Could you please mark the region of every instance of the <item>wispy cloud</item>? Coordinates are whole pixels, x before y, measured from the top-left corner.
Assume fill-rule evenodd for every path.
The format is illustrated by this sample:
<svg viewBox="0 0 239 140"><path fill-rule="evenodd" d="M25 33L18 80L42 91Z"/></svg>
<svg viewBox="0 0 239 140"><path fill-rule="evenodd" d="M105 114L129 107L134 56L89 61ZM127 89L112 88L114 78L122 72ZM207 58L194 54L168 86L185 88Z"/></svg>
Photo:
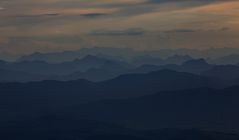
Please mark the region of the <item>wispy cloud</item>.
<svg viewBox="0 0 239 140"><path fill-rule="evenodd" d="M0 7L0 11L5 10L5 8L4 7Z"/></svg>
<svg viewBox="0 0 239 140"><path fill-rule="evenodd" d="M84 35L97 31L105 31L99 33L115 36L115 34L122 36L129 34L128 29L140 28L152 32L156 32L167 33L167 35L175 33L184 35L186 34L198 34L198 31L219 31L219 29L226 29L230 28L230 30L222 30L236 34L235 32L239 31L239 14L239 1L235 0L151 0L89 0L42 0L38 1L26 0L13 0L9 1L0 1L0 48L8 41L12 38L27 38L32 39L31 36L43 36L46 38L55 38L51 36L65 36L68 38L74 36L84 36L84 38L90 37ZM38 42L45 42L42 40L37 40L32 44L42 44ZM56 46L52 40L51 43L45 43L49 46ZM75 46L81 47L80 42L75 42ZM219 37L207 36L213 40ZM14 48L16 44L12 43L10 48ZM94 39L84 39L90 42ZM164 42L162 39L160 42ZM4 49L9 49L5 47Z"/></svg>

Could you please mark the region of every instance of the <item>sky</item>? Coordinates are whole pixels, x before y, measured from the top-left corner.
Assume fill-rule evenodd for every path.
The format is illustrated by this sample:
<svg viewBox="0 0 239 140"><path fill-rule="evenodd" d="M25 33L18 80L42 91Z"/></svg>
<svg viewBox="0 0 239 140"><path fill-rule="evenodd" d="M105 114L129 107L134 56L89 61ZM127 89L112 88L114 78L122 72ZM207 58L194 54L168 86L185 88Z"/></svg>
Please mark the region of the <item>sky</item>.
<svg viewBox="0 0 239 140"><path fill-rule="evenodd" d="M181 48L193 48L197 49L229 47L239 47L239 0L0 0L0 54L27 54L35 52L51 52L69 50L76 50L86 47L128 47L136 49L142 49L146 50L150 49Z"/></svg>

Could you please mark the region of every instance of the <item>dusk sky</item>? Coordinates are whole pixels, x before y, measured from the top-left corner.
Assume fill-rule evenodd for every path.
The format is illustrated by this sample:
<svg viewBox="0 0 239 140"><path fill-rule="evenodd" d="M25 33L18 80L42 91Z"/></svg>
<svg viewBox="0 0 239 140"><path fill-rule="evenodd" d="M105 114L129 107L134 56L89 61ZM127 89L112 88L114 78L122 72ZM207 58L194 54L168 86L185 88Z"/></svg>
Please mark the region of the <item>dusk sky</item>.
<svg viewBox="0 0 239 140"><path fill-rule="evenodd" d="M95 46L104 47L127 47L139 49L184 48L194 48L199 49L208 48L231 47L238 47L239 43L239 1L237 0L0 0L0 53L23 54L31 53L36 51L43 52L48 52L68 50L76 50L85 47L91 47ZM132 35L131 32L137 32Z"/></svg>

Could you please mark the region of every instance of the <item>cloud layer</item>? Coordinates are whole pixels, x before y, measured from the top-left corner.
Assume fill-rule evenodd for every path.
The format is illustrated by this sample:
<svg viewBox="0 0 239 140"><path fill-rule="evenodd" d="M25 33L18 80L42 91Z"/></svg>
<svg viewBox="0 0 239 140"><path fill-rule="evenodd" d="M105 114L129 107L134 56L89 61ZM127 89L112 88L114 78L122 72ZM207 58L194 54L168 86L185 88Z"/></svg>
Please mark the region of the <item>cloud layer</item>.
<svg viewBox="0 0 239 140"><path fill-rule="evenodd" d="M208 44L203 44L205 47L234 47L238 45L234 38L238 38L239 10L239 2L235 0L145 0L93 0L89 1L85 0L43 0L39 1L25 0L5 0L0 2L0 52L17 53L28 53L36 51L58 51L70 49L78 49L82 47L89 47L95 45L99 45L103 44L111 47L115 45L111 42L115 41L123 46L136 48L140 45L130 43L132 38L126 35L129 38L120 40L111 34L99 36L95 36L90 33L97 31L106 31L109 33L120 31L127 31L131 29L142 29L145 33L140 37L149 40L155 38L154 42L149 43L154 49L172 47L180 47L177 42L181 41L182 46L190 42L194 43L185 47L198 47L203 38L197 38L206 35ZM58 43L59 38L65 38L71 40L72 36L74 39L73 43L66 41L62 43ZM219 46L210 42L224 38L224 43ZM189 41L183 39L189 32L187 31L193 31ZM168 45L169 39L175 41ZM142 48L148 49L147 44L146 45ZM162 36L167 36L167 39L163 39ZM232 42L230 46L228 46L228 42ZM160 36L160 40L156 38ZM100 37L104 42L100 41Z"/></svg>

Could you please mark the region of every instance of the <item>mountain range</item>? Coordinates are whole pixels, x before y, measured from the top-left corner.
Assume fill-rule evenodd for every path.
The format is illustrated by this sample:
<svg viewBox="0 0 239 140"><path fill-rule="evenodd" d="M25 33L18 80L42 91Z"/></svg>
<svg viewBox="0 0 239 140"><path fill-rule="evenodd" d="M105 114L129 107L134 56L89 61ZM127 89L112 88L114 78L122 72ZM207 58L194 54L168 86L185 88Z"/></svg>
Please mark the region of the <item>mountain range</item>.
<svg viewBox="0 0 239 140"><path fill-rule="evenodd" d="M226 56L214 58L193 57L186 54L174 54L167 56L158 56L159 52L155 52L145 53L141 52L131 55L135 50L108 49L87 49L76 52L73 56L71 51L67 57L65 53L39 54L37 53L31 56L25 56L15 62L0 61L0 139L21 140L43 139L56 140L97 140L101 139L108 140L159 140L202 140L239 140L239 123L238 119L239 115L238 107L239 89L239 66L236 60L232 61L222 58L236 58ZM60 55L64 57L55 62Z"/></svg>
<svg viewBox="0 0 239 140"><path fill-rule="evenodd" d="M75 116L79 116L90 119L104 121L121 124L129 127L138 128L185 128L183 129L192 128L202 129L221 130L237 130L239 122L237 118L239 117L239 113L238 109L239 105L237 100L239 95L238 96L239 87L237 86L218 90L209 88L202 88L182 90L160 92L156 94L143 96L137 98L118 100L107 100L99 101L91 103L71 109L74 115Z"/></svg>
<svg viewBox="0 0 239 140"><path fill-rule="evenodd" d="M1 125L0 130L2 132L0 136L1 139L24 140L60 140L122 140L158 140L156 139L165 140L198 140L202 139L207 140L238 140L239 135L235 133L228 133L217 131L211 131L192 129L165 129L147 130L131 129L120 126L115 124L93 121L85 120L81 120L69 117L65 117L45 116L40 118L27 121L23 120L9 123L5 123Z"/></svg>
<svg viewBox="0 0 239 140"><path fill-rule="evenodd" d="M238 109L239 105L237 100L238 98L239 86L231 86L220 83L220 81L192 74L167 70L160 70L162 71L153 72L146 74L136 74L124 75L111 80L97 83L82 80L62 82L56 81L48 81L24 83L4 83L0 84L1 121L8 122L19 120L29 120L44 116L51 114L57 116L73 116L79 119L85 120L86 119L118 124L132 128L148 128L152 129L171 128L179 128L190 129L192 128L218 130L222 131L238 129L238 120L239 114Z"/></svg>
<svg viewBox="0 0 239 140"><path fill-rule="evenodd" d="M148 61L142 61L142 65L137 64L123 61L107 59L107 58L89 55L81 59L77 59L72 61L60 63L49 63L42 61L33 61L13 62L9 62L1 61L0 64L1 73L0 82L27 82L31 81L54 80L67 81L71 80L84 79L96 82L103 81L115 78L121 75L127 74L142 73L147 73L159 70L166 70L164 69L172 70L180 72L186 72L203 76L217 78L223 80L234 80L239 79L238 65L223 65L209 64L206 60L202 59L188 59L191 57L185 56L174 56L167 59L161 59L158 61L153 61L146 63ZM180 60L177 62L173 60L179 59ZM169 60L173 63L168 64ZM155 65L156 62L160 65Z"/></svg>
<svg viewBox="0 0 239 140"><path fill-rule="evenodd" d="M196 58L203 58L207 60L211 63L220 64L234 64L239 63L239 56L238 58L239 50L236 48L212 48L203 50L191 49L171 49L149 50L137 50L126 48L111 48L97 47L93 47L91 48L83 48L79 50L67 51L61 52L43 53L37 52L32 54L24 55L17 59L17 61L43 61L51 63L60 63L68 61L72 61L76 59L81 59L86 56L88 55L92 55L106 58L111 59L127 61L134 61L142 64L143 62L144 61L149 62L149 60L160 60L159 57L162 59L168 58L172 57L170 58L174 59L170 62L180 62L180 59L176 60L174 56L185 56L180 58L184 59L188 59L189 57ZM142 62L138 61L140 60L144 60ZM157 64L159 63L158 61Z"/></svg>

